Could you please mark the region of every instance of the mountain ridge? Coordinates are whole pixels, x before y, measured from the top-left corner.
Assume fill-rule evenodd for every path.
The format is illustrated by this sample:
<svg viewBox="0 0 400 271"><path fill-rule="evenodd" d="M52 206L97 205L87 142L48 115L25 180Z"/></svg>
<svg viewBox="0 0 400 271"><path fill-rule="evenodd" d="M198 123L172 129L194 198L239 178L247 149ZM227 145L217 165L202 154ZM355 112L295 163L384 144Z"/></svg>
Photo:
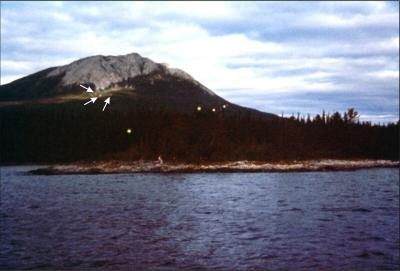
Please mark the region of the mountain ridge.
<svg viewBox="0 0 400 271"><path fill-rule="evenodd" d="M224 109L229 106L229 113L250 112L266 118L277 117L276 115L236 105L222 98L181 69L171 68L168 64L158 63L137 53L132 53L124 55L98 55L82 58L65 65L48 68L0 86L0 107L33 104L46 104L71 102L80 103L85 99L90 98L79 85L89 86L94 89L97 95L113 95L113 104L110 108L114 110L122 110L133 106L144 109L166 109L181 112L194 112L199 106L207 110L220 110L224 104ZM114 104L119 104L117 109Z"/></svg>
<svg viewBox="0 0 400 271"><path fill-rule="evenodd" d="M169 68L167 64L157 63L136 53L131 53L126 55L119 55L115 56L109 55L98 55L82 58L65 65L48 68L0 86L1 90L0 95L0 101L8 100L5 94L11 94L10 97L22 99L37 98L43 96L50 96L37 88L47 89L48 87L41 83L41 81L48 81L53 89L69 89L74 88L82 84L89 84L93 89L102 90L118 87L128 88L127 81L134 78L155 73L161 73L181 79L189 81L211 95L217 95L196 80L190 75L184 71L176 68ZM12 94L23 88L25 89L30 88L38 89L38 91L27 96L21 95L19 97ZM31 86L26 85L26 81L30 82ZM37 81L32 83L30 78ZM56 91L51 94L60 94ZM126 85L121 85L124 81Z"/></svg>

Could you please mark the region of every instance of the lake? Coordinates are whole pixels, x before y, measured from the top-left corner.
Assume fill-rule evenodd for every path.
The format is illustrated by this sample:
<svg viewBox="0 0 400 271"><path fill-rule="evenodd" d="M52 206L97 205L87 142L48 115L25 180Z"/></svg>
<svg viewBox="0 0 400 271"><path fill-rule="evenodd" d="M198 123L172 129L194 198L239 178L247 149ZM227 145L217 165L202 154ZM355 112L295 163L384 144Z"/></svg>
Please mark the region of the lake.
<svg viewBox="0 0 400 271"><path fill-rule="evenodd" d="M30 176L24 173L36 167L1 167L1 220L0 269L177 269L324 269L328 268L347 269L399 269L399 169L372 169L343 172L186 174L131 174Z"/></svg>

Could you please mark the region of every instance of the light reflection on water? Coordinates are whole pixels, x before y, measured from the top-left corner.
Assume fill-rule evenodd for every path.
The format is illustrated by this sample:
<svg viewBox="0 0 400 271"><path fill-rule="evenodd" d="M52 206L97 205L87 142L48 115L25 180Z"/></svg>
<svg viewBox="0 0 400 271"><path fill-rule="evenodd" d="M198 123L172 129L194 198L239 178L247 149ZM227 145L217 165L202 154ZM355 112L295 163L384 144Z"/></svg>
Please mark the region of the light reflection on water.
<svg viewBox="0 0 400 271"><path fill-rule="evenodd" d="M180 174L131 174L95 175L28 176L21 174L31 167L1 167L1 223L0 268L73 269L99 268L104 269L150 268L155 269L218 268L251 269L346 268L358 268L399 269L399 174L397 169L374 169L349 172L273 173Z"/></svg>

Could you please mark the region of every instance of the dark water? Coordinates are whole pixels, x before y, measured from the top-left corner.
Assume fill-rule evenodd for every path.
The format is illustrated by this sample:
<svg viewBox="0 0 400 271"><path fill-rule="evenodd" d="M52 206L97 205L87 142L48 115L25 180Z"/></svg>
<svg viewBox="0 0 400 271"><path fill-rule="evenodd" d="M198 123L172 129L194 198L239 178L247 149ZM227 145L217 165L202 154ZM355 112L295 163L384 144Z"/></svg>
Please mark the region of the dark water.
<svg viewBox="0 0 400 271"><path fill-rule="evenodd" d="M20 174L28 167L2 167L1 172L1 223L0 268L67 269L85 269L89 268L112 269L142 268L147 269L187 269L191 268L214 269L300 269L399 269L399 173L397 169L379 169L348 172L208 174L141 174L54 176L25 176Z"/></svg>

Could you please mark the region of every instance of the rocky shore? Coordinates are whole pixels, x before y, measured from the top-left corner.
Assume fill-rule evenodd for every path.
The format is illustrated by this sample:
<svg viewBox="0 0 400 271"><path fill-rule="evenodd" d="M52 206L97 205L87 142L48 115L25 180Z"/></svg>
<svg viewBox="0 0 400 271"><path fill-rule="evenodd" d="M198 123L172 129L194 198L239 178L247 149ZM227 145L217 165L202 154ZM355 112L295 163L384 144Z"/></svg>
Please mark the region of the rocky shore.
<svg viewBox="0 0 400 271"><path fill-rule="evenodd" d="M133 162L121 161L95 162L90 163L86 162L73 164L59 165L55 165L41 168L30 171L29 174L42 175L84 174L104 174L127 173L191 173L222 172L294 172L319 171L357 170L358 169L386 167L399 167L399 161L381 160L338 160L327 159L323 160L313 160L285 162L267 162L269 163L250 161L243 161L203 164L169 163L162 163L155 161L131 161Z"/></svg>

